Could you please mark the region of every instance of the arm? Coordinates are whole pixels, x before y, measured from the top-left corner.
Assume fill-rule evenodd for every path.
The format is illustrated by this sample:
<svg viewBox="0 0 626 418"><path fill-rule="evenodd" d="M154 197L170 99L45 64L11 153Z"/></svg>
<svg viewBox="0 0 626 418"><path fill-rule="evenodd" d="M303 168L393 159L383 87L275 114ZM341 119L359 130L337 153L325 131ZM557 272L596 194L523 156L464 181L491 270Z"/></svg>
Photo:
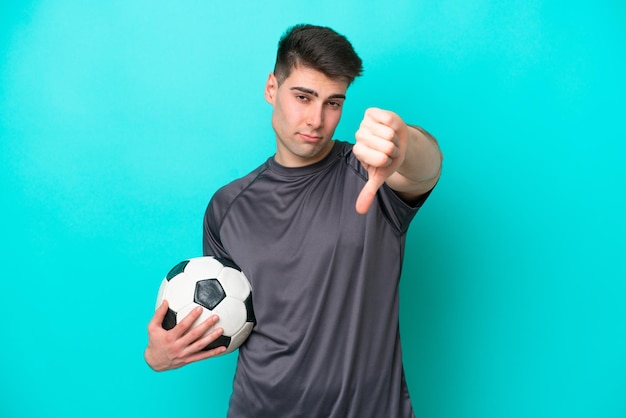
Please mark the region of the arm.
<svg viewBox="0 0 626 418"><path fill-rule="evenodd" d="M439 179L443 157L436 140L426 132L417 127L412 126L408 126L408 144L404 160L401 166L386 181L388 185L407 201L414 199L431 190Z"/></svg>
<svg viewBox="0 0 626 418"><path fill-rule="evenodd" d="M395 113L381 109L371 108L366 111L365 116L355 136L357 141L353 149L355 155L368 171L369 178L358 198L356 204L356 211L362 214L366 213L374 198L378 189L386 182L403 199L409 202L432 189L439 178L443 158L436 140L419 128L409 126Z"/></svg>

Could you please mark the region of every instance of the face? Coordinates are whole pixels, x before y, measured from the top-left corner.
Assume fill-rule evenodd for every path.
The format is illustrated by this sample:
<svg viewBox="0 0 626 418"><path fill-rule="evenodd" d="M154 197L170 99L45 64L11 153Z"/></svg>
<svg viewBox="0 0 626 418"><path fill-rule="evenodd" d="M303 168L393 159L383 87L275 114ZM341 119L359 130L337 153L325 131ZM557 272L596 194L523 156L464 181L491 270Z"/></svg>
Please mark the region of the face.
<svg viewBox="0 0 626 418"><path fill-rule="evenodd" d="M272 125L276 135L277 146L275 158L278 163L287 167L298 167L312 164L324 158L332 148L334 132L341 116L348 84L347 82L329 78L319 71L301 66L292 69L290 76L279 86L277 80L273 74L269 76L265 90L265 98L274 108L272 116Z"/></svg>

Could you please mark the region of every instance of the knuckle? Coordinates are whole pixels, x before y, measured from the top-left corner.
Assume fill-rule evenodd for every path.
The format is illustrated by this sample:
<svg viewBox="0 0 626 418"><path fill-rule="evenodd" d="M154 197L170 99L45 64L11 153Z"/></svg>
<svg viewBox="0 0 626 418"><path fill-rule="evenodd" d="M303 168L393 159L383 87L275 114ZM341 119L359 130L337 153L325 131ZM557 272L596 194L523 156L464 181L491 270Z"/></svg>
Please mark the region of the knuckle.
<svg viewBox="0 0 626 418"><path fill-rule="evenodd" d="M161 325L161 323L155 322L150 322L148 325L147 329L149 334L151 335L156 333L163 329Z"/></svg>
<svg viewBox="0 0 626 418"><path fill-rule="evenodd" d="M375 158L376 158L376 165L379 167L383 167L389 164L390 159L387 155L383 153L379 153Z"/></svg>
<svg viewBox="0 0 626 418"><path fill-rule="evenodd" d="M378 115L379 121L382 124L387 127L388 126L391 124L392 120L392 119L389 114L385 112Z"/></svg>
<svg viewBox="0 0 626 418"><path fill-rule="evenodd" d="M385 125L381 131L381 137L387 141L392 143L395 137L395 130L391 127L387 125Z"/></svg>
<svg viewBox="0 0 626 418"><path fill-rule="evenodd" d="M394 154L396 147L396 146L392 140L388 140L390 141L385 142L383 146L383 151L386 155L391 156Z"/></svg>

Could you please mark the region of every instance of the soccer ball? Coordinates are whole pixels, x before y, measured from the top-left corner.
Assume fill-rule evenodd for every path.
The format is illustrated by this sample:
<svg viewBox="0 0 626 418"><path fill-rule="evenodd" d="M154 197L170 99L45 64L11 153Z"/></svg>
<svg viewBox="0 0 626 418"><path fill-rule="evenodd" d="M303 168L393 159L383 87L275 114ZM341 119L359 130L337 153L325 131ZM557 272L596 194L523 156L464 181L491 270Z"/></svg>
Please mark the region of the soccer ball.
<svg viewBox="0 0 626 418"><path fill-rule="evenodd" d="M238 266L233 262L226 259L207 256L187 259L179 263L170 270L161 283L157 298L156 305L157 309L165 299L169 305L168 311L162 323L164 329L171 329L197 306L204 307L201 315L191 327L195 326L213 314L218 314L220 319L207 333L216 327L223 327L224 333L216 340L203 349L208 350L222 346L228 348L224 354L232 352L246 340L256 322L253 310L251 287L246 277Z"/></svg>

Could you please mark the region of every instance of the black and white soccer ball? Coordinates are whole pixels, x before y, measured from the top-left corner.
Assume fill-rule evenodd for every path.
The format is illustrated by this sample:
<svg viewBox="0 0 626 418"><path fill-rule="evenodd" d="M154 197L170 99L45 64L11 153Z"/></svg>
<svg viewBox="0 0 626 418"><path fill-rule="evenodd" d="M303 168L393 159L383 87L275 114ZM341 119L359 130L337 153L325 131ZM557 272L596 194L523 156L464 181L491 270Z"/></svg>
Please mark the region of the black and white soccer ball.
<svg viewBox="0 0 626 418"><path fill-rule="evenodd" d="M216 327L223 327L224 333L218 339L203 349L207 350L223 346L227 349L224 354L234 351L247 339L256 321L252 304L252 290L249 282L239 267L233 262L226 259L207 256L187 259L174 266L164 278L159 289L156 304L157 309L165 299L170 306L162 324L164 329L171 329L197 306L204 307L201 315L192 326L196 326L214 313L219 315L219 320L207 333Z"/></svg>

